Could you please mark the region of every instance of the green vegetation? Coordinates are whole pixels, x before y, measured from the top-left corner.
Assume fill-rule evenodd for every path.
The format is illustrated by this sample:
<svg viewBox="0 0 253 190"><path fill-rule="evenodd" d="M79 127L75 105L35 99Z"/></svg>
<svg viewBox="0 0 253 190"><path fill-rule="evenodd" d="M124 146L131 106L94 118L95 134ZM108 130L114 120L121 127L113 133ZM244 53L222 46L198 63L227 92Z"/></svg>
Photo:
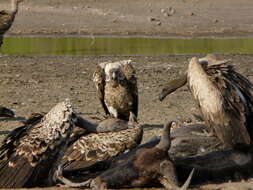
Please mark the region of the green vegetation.
<svg viewBox="0 0 253 190"><path fill-rule="evenodd" d="M197 54L216 53L229 54L233 53L248 54L253 53L253 38L213 39L200 38L196 39L185 39L163 38L129 38L103 37L89 38L83 37L79 38L73 37L5 37L1 52L2 54L17 55L144 55L185 54Z"/></svg>

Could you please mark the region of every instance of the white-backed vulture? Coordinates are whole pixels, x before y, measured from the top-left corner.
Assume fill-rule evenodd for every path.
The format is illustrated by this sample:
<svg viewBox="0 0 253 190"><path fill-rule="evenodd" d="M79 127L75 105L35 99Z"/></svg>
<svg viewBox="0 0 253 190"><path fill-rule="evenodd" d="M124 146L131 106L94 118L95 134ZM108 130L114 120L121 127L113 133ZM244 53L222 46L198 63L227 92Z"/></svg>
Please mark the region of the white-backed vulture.
<svg viewBox="0 0 253 190"><path fill-rule="evenodd" d="M131 60L124 60L117 62L107 62L98 64L96 70L93 75L93 81L94 81L99 99L105 112L105 114L109 114L113 117L122 119L127 120L129 119L130 111L135 114L136 118L138 115L138 97L137 80L134 67Z"/></svg>

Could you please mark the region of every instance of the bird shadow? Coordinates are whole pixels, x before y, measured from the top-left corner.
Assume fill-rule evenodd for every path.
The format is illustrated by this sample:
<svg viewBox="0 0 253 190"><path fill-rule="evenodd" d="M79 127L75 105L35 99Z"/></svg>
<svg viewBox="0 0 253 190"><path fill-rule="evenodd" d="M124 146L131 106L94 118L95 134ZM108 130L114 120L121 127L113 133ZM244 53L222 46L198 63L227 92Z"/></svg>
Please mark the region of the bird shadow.
<svg viewBox="0 0 253 190"><path fill-rule="evenodd" d="M27 119L24 117L2 117L4 118L0 118L0 122L3 121L24 121Z"/></svg>
<svg viewBox="0 0 253 190"><path fill-rule="evenodd" d="M0 135L7 135L11 133L11 131L7 130L1 130L0 133Z"/></svg>

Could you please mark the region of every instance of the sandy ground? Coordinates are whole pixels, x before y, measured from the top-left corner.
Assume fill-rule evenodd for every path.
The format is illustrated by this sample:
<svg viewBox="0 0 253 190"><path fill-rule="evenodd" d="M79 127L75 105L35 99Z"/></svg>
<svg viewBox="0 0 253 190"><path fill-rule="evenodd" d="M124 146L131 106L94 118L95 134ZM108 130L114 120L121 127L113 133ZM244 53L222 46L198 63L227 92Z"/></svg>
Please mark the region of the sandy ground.
<svg viewBox="0 0 253 190"><path fill-rule="evenodd" d="M125 1L113 0L47 0L40 1L26 0L20 5L20 10L14 25L8 33L13 34L76 34L131 35L188 36L243 36L252 35L253 29L253 13L252 9L253 5L253 0L169 0L129 0ZM0 9L9 7L10 0L0 0Z"/></svg>
<svg viewBox="0 0 253 190"><path fill-rule="evenodd" d="M46 112L57 103L67 98L71 99L76 109L84 118L91 119L95 116L100 116L103 112L98 100L92 80L92 74L97 63L108 61L113 61L125 59L131 59L136 62L135 66L137 70L140 101L139 118L140 123L148 124L144 136L144 142L151 136L160 134L161 127L165 120L177 120L182 123L195 122L194 114L199 112L191 95L185 86L160 103L158 99L158 95L166 81L174 78L185 70L190 56L136 56L132 57L120 56L61 56L27 57L5 56L0 58L0 104L15 110L17 118L9 120L0 119L0 130L10 130L20 125L20 121L34 112ZM41 1L25 0L21 5L13 27L9 30L8 35L35 35L39 34L54 35L121 35L174 36L242 36L252 36L253 28L253 0L169 0L129 0L125 1L113 0L45 0ZM231 59L237 70L246 76L253 82L253 55L219 55L221 59ZM207 185L200 189L249 189L253 187L252 182L246 183L230 183L219 185ZM9 8L9 0L0 0L0 9ZM0 141L4 137L0 135Z"/></svg>

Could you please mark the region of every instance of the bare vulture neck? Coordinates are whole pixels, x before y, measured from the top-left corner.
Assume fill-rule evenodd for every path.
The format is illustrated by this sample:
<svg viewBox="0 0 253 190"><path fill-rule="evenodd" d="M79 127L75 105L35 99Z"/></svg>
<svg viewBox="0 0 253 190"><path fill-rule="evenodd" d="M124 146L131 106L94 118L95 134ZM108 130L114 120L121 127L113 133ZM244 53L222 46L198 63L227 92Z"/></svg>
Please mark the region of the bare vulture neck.
<svg viewBox="0 0 253 190"><path fill-rule="evenodd" d="M18 8L19 4L17 0L12 0L11 5L11 11L14 15L15 14L18 12Z"/></svg>
<svg viewBox="0 0 253 190"><path fill-rule="evenodd" d="M166 124L165 123L163 130L160 142L159 143L156 147L162 150L167 151L169 150L171 144L170 135L170 130L171 122Z"/></svg>

